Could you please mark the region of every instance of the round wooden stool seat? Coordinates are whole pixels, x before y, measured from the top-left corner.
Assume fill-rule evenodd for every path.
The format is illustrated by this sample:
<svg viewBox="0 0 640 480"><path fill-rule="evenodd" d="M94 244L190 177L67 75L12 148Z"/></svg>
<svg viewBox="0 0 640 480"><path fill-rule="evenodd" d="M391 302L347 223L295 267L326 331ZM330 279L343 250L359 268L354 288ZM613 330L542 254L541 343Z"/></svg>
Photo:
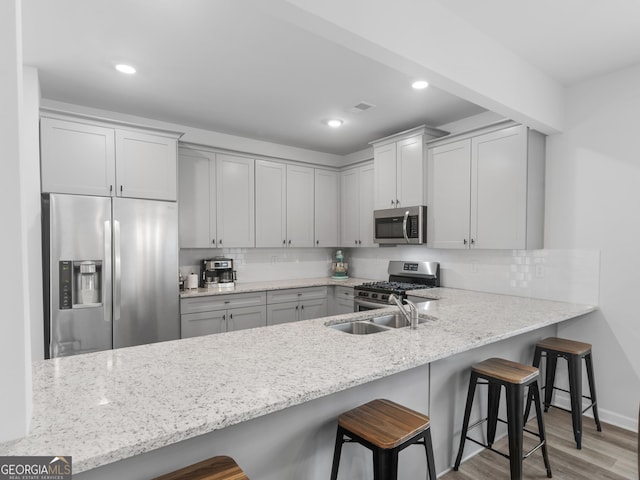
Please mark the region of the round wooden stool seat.
<svg viewBox="0 0 640 480"><path fill-rule="evenodd" d="M217 456L189 466L176 471L158 477L152 480L250 480L237 464L233 458L226 456Z"/></svg>
<svg viewBox="0 0 640 480"><path fill-rule="evenodd" d="M550 337L537 342L536 346L547 350L551 350L572 355L577 355L582 356L591 351L592 345L588 343L555 337Z"/></svg>
<svg viewBox="0 0 640 480"><path fill-rule="evenodd" d="M524 384L529 382L538 376L539 372L537 368L500 358L490 358L472 366L472 370L481 376L487 378L493 378L507 383L516 384Z"/></svg>
<svg viewBox="0 0 640 480"><path fill-rule="evenodd" d="M429 427L430 421L429 417L391 401L383 399L377 399L346 412L338 417L338 424L345 429L363 438L379 448L388 449L396 447Z"/></svg>

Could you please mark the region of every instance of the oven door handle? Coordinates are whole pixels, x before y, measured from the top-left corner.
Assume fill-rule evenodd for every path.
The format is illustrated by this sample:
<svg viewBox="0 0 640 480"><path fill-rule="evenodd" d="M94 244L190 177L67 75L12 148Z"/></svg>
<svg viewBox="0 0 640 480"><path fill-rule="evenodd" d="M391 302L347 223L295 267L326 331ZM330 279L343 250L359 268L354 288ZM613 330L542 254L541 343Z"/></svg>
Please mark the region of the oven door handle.
<svg viewBox="0 0 640 480"><path fill-rule="evenodd" d="M409 210L406 210L404 214L403 223L403 228L402 226L403 231L403 235L406 242L407 243L409 243L409 240L407 230L407 225L409 213Z"/></svg>
<svg viewBox="0 0 640 480"><path fill-rule="evenodd" d="M355 297L354 302L355 311L359 311L358 308L360 306L371 309L384 308L388 305L384 303L374 302L368 301L357 298L356 299Z"/></svg>

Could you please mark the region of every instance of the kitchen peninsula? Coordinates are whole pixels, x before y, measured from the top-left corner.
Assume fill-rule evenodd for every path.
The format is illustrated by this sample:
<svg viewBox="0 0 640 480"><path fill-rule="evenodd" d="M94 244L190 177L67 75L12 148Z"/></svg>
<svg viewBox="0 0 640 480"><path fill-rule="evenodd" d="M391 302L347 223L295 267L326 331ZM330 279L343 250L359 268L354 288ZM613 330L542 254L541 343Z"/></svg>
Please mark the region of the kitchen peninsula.
<svg viewBox="0 0 640 480"><path fill-rule="evenodd" d="M478 358L496 355L529 362L534 342L544 336L553 335L557 324L594 311L598 307L445 288L436 288L415 293L434 300L423 313L431 320L415 330L405 328L368 335L349 335L326 325L372 317L371 311L166 342L38 362L34 364L34 412L29 437L0 445L0 455L72 455L76 478L148 478L217 454L231 454L252 479L327 479L330 467L337 414L374 397L388 397L431 415L438 473L450 467L450 453L459 424L464 395L458 395L458 386L464 385L467 366ZM344 457L343 478L365 478L369 457L354 447ZM422 465L407 454L406 468L420 470ZM400 478L411 478L412 472L405 471ZM394 306L376 312L395 311Z"/></svg>

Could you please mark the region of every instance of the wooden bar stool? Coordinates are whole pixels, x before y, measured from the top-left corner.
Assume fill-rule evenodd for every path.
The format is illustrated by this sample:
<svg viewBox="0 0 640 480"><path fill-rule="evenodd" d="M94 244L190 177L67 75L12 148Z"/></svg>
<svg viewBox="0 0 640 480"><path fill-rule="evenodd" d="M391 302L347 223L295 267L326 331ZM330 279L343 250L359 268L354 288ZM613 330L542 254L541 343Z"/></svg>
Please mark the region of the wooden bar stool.
<svg viewBox="0 0 640 480"><path fill-rule="evenodd" d="M374 480L397 480L398 453L409 445L416 444L424 444L427 461L427 479L436 480L434 459L430 429L430 421L429 417L388 400L382 399L377 399L346 412L339 416L331 475L331 480L337 480L338 470L343 442L356 442L371 450L373 454Z"/></svg>
<svg viewBox="0 0 640 480"><path fill-rule="evenodd" d="M587 409L592 408L597 430L602 431L597 409L597 402L592 361L591 344L554 337L550 337L538 342L535 349L533 363L534 367L539 367L542 355L546 356L546 364L544 392L544 411L547 412L549 407L552 406L571 413L575 441L578 449L581 449L582 429L582 415ZM568 361L569 391L554 386L557 360L560 356ZM551 404L554 389L569 393L571 406L570 410ZM583 396L582 391L582 359L584 359L587 373L590 392L590 396ZM582 407L582 401L584 397L592 402L584 410ZM530 392L525 413L527 419L530 408L531 396Z"/></svg>
<svg viewBox="0 0 640 480"><path fill-rule="evenodd" d="M234 460L233 458L226 456L217 456L161 476L152 480L250 480L248 478Z"/></svg>
<svg viewBox="0 0 640 480"><path fill-rule="evenodd" d="M552 474L548 458L540 398L537 381L540 373L537 368L498 358L491 358L472 366L468 393L458 453L453 469L457 471L460 465L466 439L504 456L510 460L510 480L520 480L522 476L522 464L523 460L541 447L548 478L552 478ZM487 416L469 427L469 422L475 391L477 384L488 384L488 412ZM534 432L524 428L524 388L529 386L529 393L533 392L533 398L537 414L538 432ZM508 455L492 448L496 433L497 421L507 423L509 451ZM467 436L468 430L480 425L487 420L487 445ZM523 455L523 430L538 437L540 441L532 450ZM498 418L498 413L501 389L504 385L506 391L507 421Z"/></svg>

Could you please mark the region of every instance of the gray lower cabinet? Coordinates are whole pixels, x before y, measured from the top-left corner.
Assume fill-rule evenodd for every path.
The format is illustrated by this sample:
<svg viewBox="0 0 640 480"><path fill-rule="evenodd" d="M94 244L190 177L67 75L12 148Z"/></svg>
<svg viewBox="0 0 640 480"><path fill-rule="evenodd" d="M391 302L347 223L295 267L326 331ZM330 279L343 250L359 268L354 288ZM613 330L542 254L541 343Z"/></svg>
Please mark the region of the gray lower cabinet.
<svg viewBox="0 0 640 480"><path fill-rule="evenodd" d="M328 316L327 286L322 287L311 287L292 289L267 291L267 325L273 325Z"/></svg>
<svg viewBox="0 0 640 480"><path fill-rule="evenodd" d="M329 315L336 315L350 313L354 313L354 287L333 286L333 300L329 308Z"/></svg>
<svg viewBox="0 0 640 480"><path fill-rule="evenodd" d="M203 297L186 298L181 300L181 337L185 338L265 326L267 317L266 308L266 292L261 292L250 293L219 295L215 295Z"/></svg>

